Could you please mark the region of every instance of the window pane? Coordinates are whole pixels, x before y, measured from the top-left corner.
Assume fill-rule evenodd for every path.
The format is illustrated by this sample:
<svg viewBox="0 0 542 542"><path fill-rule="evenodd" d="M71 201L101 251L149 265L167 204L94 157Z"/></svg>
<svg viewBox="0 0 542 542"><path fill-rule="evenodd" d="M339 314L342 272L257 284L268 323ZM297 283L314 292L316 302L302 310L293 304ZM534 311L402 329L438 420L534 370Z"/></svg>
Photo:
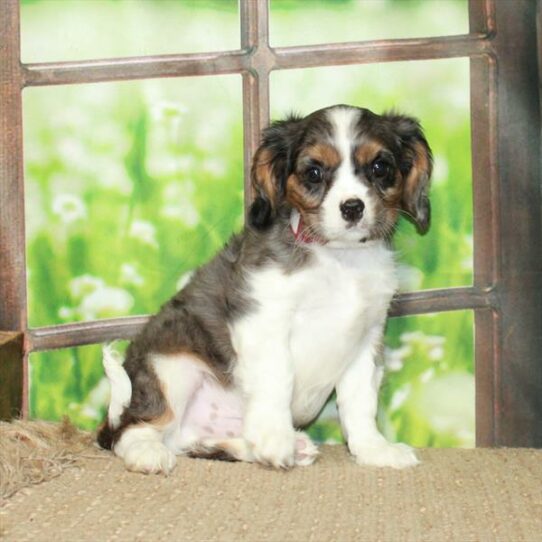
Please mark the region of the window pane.
<svg viewBox="0 0 542 542"><path fill-rule="evenodd" d="M429 233L423 237L416 234L414 227L406 221L400 221L394 244L399 256L399 274L402 291L472 284L472 186L470 136L469 66L467 58L447 60L392 63L373 65L292 70L274 73L271 80L272 118L280 118L293 111L305 114L320 108L339 103L346 103L367 108L377 113L393 110L419 118L434 153L434 168L431 193L432 219Z"/></svg>
<svg viewBox="0 0 542 542"><path fill-rule="evenodd" d="M385 340L385 365L386 371L380 395L379 426L390 440L404 442L417 447L471 447L475 445L475 397L473 353L473 317L471 312L463 311L420 316L390 319ZM331 400L326 406L317 421L310 427L309 432L313 438L326 442L343 442L335 401Z"/></svg>
<svg viewBox="0 0 542 542"><path fill-rule="evenodd" d="M475 413L473 347L473 319L471 311L463 311L393 319L389 321L385 341L385 376L380 395L379 425L388 438L420 447L472 447L475 442ZM106 410L109 396L109 386L104 376L101 361L101 348L96 345L34 354L30 355L31 383L31 417L56 421L66 415L81 428L93 429L100 423ZM343 442L335 401L331 399L316 422L309 427L309 435L321 442ZM122 352L127 343L116 343L115 348Z"/></svg>
<svg viewBox="0 0 542 542"><path fill-rule="evenodd" d="M58 421L67 415L76 426L86 429L93 430L102 422L109 402L109 384L104 375L101 360L101 346L87 346L83 347L31 354L29 359L30 377L30 418ZM115 348L121 352L127 343L115 342Z"/></svg>
<svg viewBox="0 0 542 542"><path fill-rule="evenodd" d="M287 46L381 39L392 39L462 34L468 33L468 0L462 0L271 0L270 27L270 40L273 46Z"/></svg>
<svg viewBox="0 0 542 542"><path fill-rule="evenodd" d="M112 0L22 0L21 17L21 36L22 58L24 62L61 61L159 54L189 53L218 50L239 49L239 14L236 0Z"/></svg>
<svg viewBox="0 0 542 542"><path fill-rule="evenodd" d="M243 180L241 86L239 76L220 77L27 89L24 94L26 211L30 326L36 326L154 312L175 292L190 271L211 257L243 222Z"/></svg>

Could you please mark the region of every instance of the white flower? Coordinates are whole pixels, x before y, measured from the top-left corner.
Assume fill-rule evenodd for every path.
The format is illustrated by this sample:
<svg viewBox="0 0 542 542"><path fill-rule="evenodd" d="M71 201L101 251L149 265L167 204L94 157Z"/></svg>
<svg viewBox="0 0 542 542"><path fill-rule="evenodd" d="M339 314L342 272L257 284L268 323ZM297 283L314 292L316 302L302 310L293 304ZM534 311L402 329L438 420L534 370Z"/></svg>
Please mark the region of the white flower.
<svg viewBox="0 0 542 542"><path fill-rule="evenodd" d="M405 345L397 349L385 348L384 356L386 369L390 371L395 372L401 370L403 366L405 358L406 358L412 353L412 349L410 345Z"/></svg>
<svg viewBox="0 0 542 542"><path fill-rule="evenodd" d="M390 404L390 410L398 410L404 403L407 399L410 394L411 390L411 384L406 384L401 387L393 394Z"/></svg>
<svg viewBox="0 0 542 542"><path fill-rule="evenodd" d="M87 274L74 278L70 281L69 285L69 289L72 296L76 298L80 298L94 291L99 288L103 288L105 285L103 279Z"/></svg>
<svg viewBox="0 0 542 542"><path fill-rule="evenodd" d="M426 383L433 378L435 374L435 371L432 367L421 374L419 378L422 383Z"/></svg>
<svg viewBox="0 0 542 542"><path fill-rule="evenodd" d="M77 220L86 218L86 208L83 202L79 197L68 194L58 194L54 199L52 206L53 213L59 217L64 223L69 224Z"/></svg>
<svg viewBox="0 0 542 542"><path fill-rule="evenodd" d="M134 300L130 293L125 290L114 287L105 286L95 290L84 297L78 310L85 320L90 320L105 316L109 317L126 315L134 304Z"/></svg>
<svg viewBox="0 0 542 542"><path fill-rule="evenodd" d="M192 180L186 180L182 182L173 182L168 184L164 190L163 198L165 202L161 210L162 215L169 218L179 220L189 227L193 227L197 225L200 219L199 213L193 200L193 196L195 192L195 186Z"/></svg>
<svg viewBox="0 0 542 542"><path fill-rule="evenodd" d="M445 156L439 155L434 156L433 173L433 184L439 184L443 183L448 180L449 172L449 167L448 162Z"/></svg>
<svg viewBox="0 0 542 542"><path fill-rule="evenodd" d="M177 168L179 171L184 172L188 171L194 167L194 159L192 156L188 155L184 155L176 158Z"/></svg>
<svg viewBox="0 0 542 542"><path fill-rule="evenodd" d="M428 356L431 361L440 361L444 356L444 352L445 354L444 348L440 346L436 346L436 347L431 348L428 353Z"/></svg>
<svg viewBox="0 0 542 542"><path fill-rule="evenodd" d="M71 308L64 306L63 306L59 309L58 314L58 315L61 319L65 320L69 320L72 319L75 313L75 311Z"/></svg>
<svg viewBox="0 0 542 542"><path fill-rule="evenodd" d="M156 240L156 229L150 222L141 220L134 220L131 225L129 233L130 236L139 240L144 243L154 247L158 247L158 244Z"/></svg>
<svg viewBox="0 0 542 542"><path fill-rule="evenodd" d="M424 341L427 345L432 346L442 346L444 345L446 341L446 337L438 335L428 335L424 336Z"/></svg>
<svg viewBox="0 0 542 542"><path fill-rule="evenodd" d="M422 284L423 278L423 272L419 269L413 266L410 266L405 264L397 265L397 276L399 284L399 291L403 292L408 291L415 291L420 289Z"/></svg>
<svg viewBox="0 0 542 542"><path fill-rule="evenodd" d="M212 158L205 160L202 164L202 169L216 177L220 177L224 175L226 171L226 164L223 160L216 158Z"/></svg>
<svg viewBox="0 0 542 542"><path fill-rule="evenodd" d="M120 272L122 282L127 284L131 284L135 286L142 286L145 281L143 277L139 274L135 266L131 264L126 263L121 265Z"/></svg>
<svg viewBox="0 0 542 542"><path fill-rule="evenodd" d="M59 157L64 164L71 166L77 170L81 163L86 163L88 158L88 150L85 146L81 138L75 138L71 136L67 136L58 140L56 145Z"/></svg>
<svg viewBox="0 0 542 542"><path fill-rule="evenodd" d="M400 338L401 342L406 343L410 343L419 341L424 336L422 332L420 331L414 331L412 332L405 332L400 335Z"/></svg>

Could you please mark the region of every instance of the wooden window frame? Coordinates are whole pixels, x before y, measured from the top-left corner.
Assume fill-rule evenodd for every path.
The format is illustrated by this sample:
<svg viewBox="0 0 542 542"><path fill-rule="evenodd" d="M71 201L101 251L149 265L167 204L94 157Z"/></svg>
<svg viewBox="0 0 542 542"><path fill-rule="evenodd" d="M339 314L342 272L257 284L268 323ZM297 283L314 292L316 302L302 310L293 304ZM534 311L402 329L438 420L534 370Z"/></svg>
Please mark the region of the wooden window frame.
<svg viewBox="0 0 542 542"><path fill-rule="evenodd" d="M20 57L19 0L3 0L0 26L0 416L28 415L28 355L32 352L97 343L118 338L131 339L148 318L131 317L29 329L27 323L22 116L22 89L30 87L155 78L227 74L242 74L243 86L245 205L252 199L248 170L262 129L269 121L269 76L273 70L397 61L470 57L472 156L474 214L474 276L472 286L398 294L394 300L390 316L398 316L456 310L475 310L476 445L480 446L542 446L542 201L540 177L540 83L537 53L542 43L536 22L540 23L540 0L469 0L470 33L465 35L411 39L386 40L275 48L269 46L269 0L240 0L241 42L240 50L211 53L167 55L68 62L22 64Z"/></svg>

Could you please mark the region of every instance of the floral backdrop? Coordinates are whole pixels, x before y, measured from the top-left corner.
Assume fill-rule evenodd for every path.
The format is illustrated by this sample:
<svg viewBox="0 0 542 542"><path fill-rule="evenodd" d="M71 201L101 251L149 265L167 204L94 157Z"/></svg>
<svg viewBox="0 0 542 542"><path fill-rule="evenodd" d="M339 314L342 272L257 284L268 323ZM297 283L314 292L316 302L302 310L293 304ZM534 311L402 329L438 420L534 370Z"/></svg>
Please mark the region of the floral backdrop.
<svg viewBox="0 0 542 542"><path fill-rule="evenodd" d="M243 223L242 89L240 76L233 75L25 89L24 96L25 160L29 318L31 327L155 312L186 280L189 272L209 259ZM432 195L433 221L430 233L420 238L409 223L401 223L395 239L402 291L468 285L472 283L472 212L468 59L452 59L275 72L271 79L272 118L278 118L291 111L304 113L335 103L350 103L380 112L393 109L419 117L436 156ZM22 44L24 61L45 61L229 49L239 48L237 3L224 0L22 0ZM419 446L473 446L474 438L473 318L470 310L389 320L384 358L388 373L382 390L379 423L388 436ZM271 1L271 45L278 46L337 41L467 33L467 4L462 0L275 0ZM108 394L99 345L31 354L31 415L48 420L67 415L81 427L95 428L105 412ZM320 441L341 440L335 405L332 400L309 430Z"/></svg>

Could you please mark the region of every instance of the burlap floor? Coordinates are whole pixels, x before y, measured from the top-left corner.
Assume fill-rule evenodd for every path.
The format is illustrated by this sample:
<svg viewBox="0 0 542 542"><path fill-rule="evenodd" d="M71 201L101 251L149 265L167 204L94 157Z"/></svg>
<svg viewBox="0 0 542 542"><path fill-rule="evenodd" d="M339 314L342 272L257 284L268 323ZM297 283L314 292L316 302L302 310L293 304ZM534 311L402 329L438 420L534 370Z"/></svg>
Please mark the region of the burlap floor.
<svg viewBox="0 0 542 542"><path fill-rule="evenodd" d="M363 540L404 541L490 541L542 541L542 450L421 450L422 465L406 471L358 467L352 462L342 446L326 446L315 465L286 472L270 471L255 465L179 458L178 466L170 478L127 473L120 462L105 454L98 458L85 458L81 465L44 484L23 490L10 499L0 513L2 533L6 541L104 541L108 540L175 541L346 541Z"/></svg>

